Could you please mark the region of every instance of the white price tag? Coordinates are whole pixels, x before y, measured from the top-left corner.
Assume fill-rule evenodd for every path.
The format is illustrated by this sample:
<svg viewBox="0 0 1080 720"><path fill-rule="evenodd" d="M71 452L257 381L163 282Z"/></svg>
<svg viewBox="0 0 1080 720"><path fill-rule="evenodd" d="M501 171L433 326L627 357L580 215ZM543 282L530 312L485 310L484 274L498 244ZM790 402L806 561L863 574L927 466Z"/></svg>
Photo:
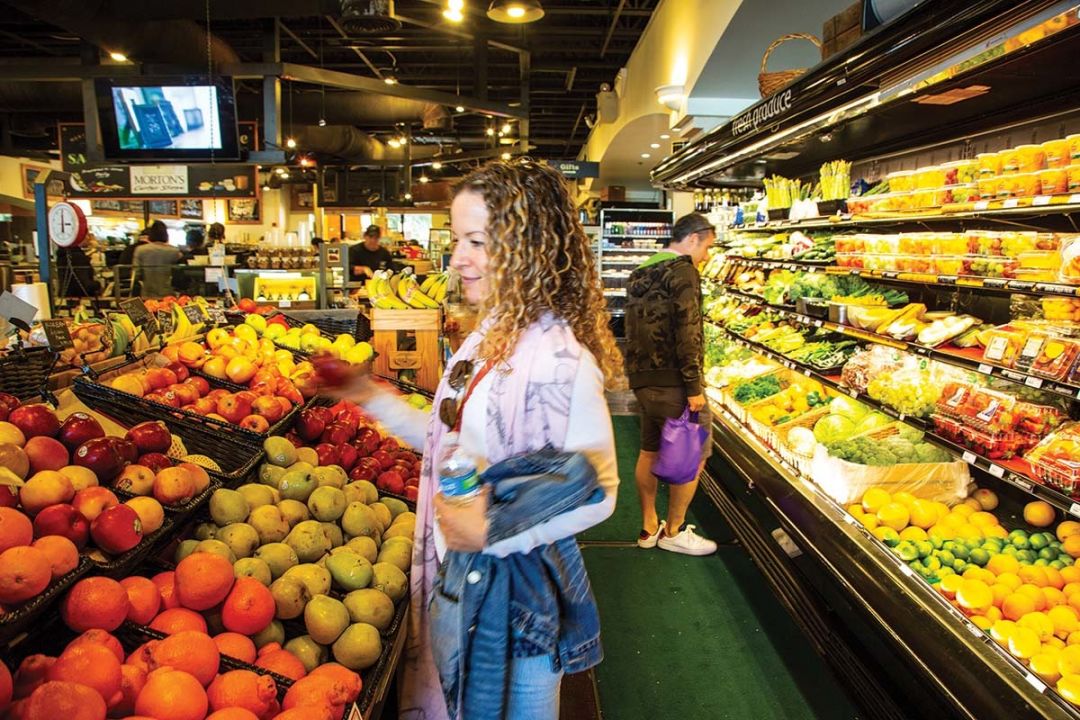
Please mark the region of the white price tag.
<svg viewBox="0 0 1080 720"><path fill-rule="evenodd" d="M812 372L808 369L804 369L803 371L804 375L808 378L812 378Z"/></svg>
<svg viewBox="0 0 1080 720"><path fill-rule="evenodd" d="M1044 692L1046 689L1046 684L1037 676L1029 672L1025 674L1025 680L1039 692Z"/></svg>
<svg viewBox="0 0 1080 720"><path fill-rule="evenodd" d="M978 365L978 372L989 375L993 373L993 366L983 363Z"/></svg>
<svg viewBox="0 0 1080 720"><path fill-rule="evenodd" d="M818 328L821 328L823 324L821 320L813 320L813 325Z"/></svg>
<svg viewBox="0 0 1080 720"><path fill-rule="evenodd" d="M1025 379L1024 384L1029 387L1037 389L1042 387L1043 383L1043 379L1036 377L1030 377L1030 376Z"/></svg>
<svg viewBox="0 0 1080 720"><path fill-rule="evenodd" d="M1015 198L1011 198L1005 200L1002 205L1003 208L1015 208L1019 206L1019 200Z"/></svg>
<svg viewBox="0 0 1080 720"><path fill-rule="evenodd" d="M813 266L807 267L807 271L809 274L813 274L817 272L817 268Z"/></svg>
<svg viewBox="0 0 1080 720"><path fill-rule="evenodd" d="M1049 205L1051 201L1051 196L1040 195L1033 198L1033 206L1045 206Z"/></svg>
<svg viewBox="0 0 1080 720"><path fill-rule="evenodd" d="M911 568L911 567L906 564L902 564L900 567L901 573L909 577L914 577L915 573Z"/></svg>
<svg viewBox="0 0 1080 720"><path fill-rule="evenodd" d="M1026 492L1031 492L1033 488L1033 484L1029 481L1025 479L1017 477L1013 477L1012 482L1013 484Z"/></svg>
<svg viewBox="0 0 1080 720"><path fill-rule="evenodd" d="M278 303L279 307L286 308L292 307L291 306L291 300L280 300Z"/></svg>
<svg viewBox="0 0 1080 720"><path fill-rule="evenodd" d="M1005 473L1005 469L998 465L994 464L990 464L988 468L988 472L992 475L998 478L1002 478Z"/></svg>
<svg viewBox="0 0 1080 720"><path fill-rule="evenodd" d="M977 626L972 623L968 622L965 624L969 631L972 635L978 638L985 638L983 631Z"/></svg>
<svg viewBox="0 0 1080 720"><path fill-rule="evenodd" d="M1069 201L1070 204L1080 204L1080 194L1074 194L1070 196Z"/></svg>
<svg viewBox="0 0 1080 720"><path fill-rule="evenodd" d="M962 459L969 464L975 464L976 460L976 455L969 451L965 451L962 455Z"/></svg>
<svg viewBox="0 0 1080 720"><path fill-rule="evenodd" d="M847 391L850 397L854 398L858 398L859 393L857 389L852 388L848 388Z"/></svg>
<svg viewBox="0 0 1080 720"><path fill-rule="evenodd" d="M907 416L903 413L899 413L898 415L898 419L902 422L905 421L906 417Z"/></svg>
<svg viewBox="0 0 1080 720"><path fill-rule="evenodd" d="M845 522L852 525L858 525L857 520L851 515L845 512L842 517Z"/></svg>
<svg viewBox="0 0 1080 720"><path fill-rule="evenodd" d="M983 201L978 201L974 203L974 209L977 211L987 210L989 207L989 201L985 200L981 200Z"/></svg>
<svg viewBox="0 0 1080 720"><path fill-rule="evenodd" d="M1074 515L1072 516L1080 517L1080 503L1075 502L1070 505L1069 510L1069 514Z"/></svg>

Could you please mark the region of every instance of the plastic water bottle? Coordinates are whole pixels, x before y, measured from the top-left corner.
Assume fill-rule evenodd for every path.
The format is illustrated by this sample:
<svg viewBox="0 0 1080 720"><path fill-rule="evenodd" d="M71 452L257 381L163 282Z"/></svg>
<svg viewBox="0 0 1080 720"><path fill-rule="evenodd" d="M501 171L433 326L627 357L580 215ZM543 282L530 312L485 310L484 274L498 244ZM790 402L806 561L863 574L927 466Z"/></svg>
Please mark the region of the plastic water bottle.
<svg viewBox="0 0 1080 720"><path fill-rule="evenodd" d="M479 477L476 464L458 445L459 434L451 431L443 439L444 448L439 461L439 475L440 491L450 502L461 503L470 502L480 491Z"/></svg>

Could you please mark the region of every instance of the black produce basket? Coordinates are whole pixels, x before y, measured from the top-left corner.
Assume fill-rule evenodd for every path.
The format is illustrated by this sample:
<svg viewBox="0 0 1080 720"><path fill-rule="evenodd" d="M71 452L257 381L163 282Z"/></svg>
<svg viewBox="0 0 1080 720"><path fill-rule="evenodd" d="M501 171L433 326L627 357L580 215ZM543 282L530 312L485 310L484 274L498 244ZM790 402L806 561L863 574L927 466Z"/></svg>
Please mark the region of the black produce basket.
<svg viewBox="0 0 1080 720"><path fill-rule="evenodd" d="M0 359L0 390L15 396L22 401L42 397L42 391L47 385L49 377L53 372L59 356L46 347L25 348L18 345Z"/></svg>
<svg viewBox="0 0 1080 720"><path fill-rule="evenodd" d="M314 325L324 334L334 336L341 334L350 334L358 341L370 341L372 334L370 320L358 309L343 309L331 310L298 310L288 313L278 311L270 314L267 318L281 315L291 327L301 327L306 324Z"/></svg>
<svg viewBox="0 0 1080 720"><path fill-rule="evenodd" d="M229 422L211 418L119 391L104 383L112 377L134 369L140 369L147 365L146 358L141 358L119 366L96 380L86 376L76 377L73 383L73 390L77 397L94 410L109 414L127 425L150 420L161 420L173 427L201 427L220 434L237 438L250 445L260 445L268 436L278 434L280 429L290 422L302 406L297 404L280 420L269 428L268 433L256 433ZM232 391L235 386L229 387L214 379L209 379L210 387L218 387Z"/></svg>
<svg viewBox="0 0 1080 720"><path fill-rule="evenodd" d="M820 216L829 216L837 214L839 212L843 213L847 211L846 199L836 199L838 200L817 201L816 205Z"/></svg>
<svg viewBox="0 0 1080 720"><path fill-rule="evenodd" d="M790 208L768 209L768 218L770 221L785 220L789 217L790 212Z"/></svg>
<svg viewBox="0 0 1080 720"><path fill-rule="evenodd" d="M94 567L94 563L85 556L80 554L79 562L75 569L52 582L44 592L20 606L9 610L0 617L0 643L5 645L14 638L37 627L36 620L44 613L52 608L54 604L73 583L85 575ZM50 615L59 615L57 611Z"/></svg>
<svg viewBox="0 0 1080 720"><path fill-rule="evenodd" d="M163 509L168 513L174 516L185 517L206 503L214 491L224 486L220 480L212 479L207 488L184 503L173 505L162 504ZM110 490L121 500L125 501L140 496L114 487ZM211 470L205 468L208 474Z"/></svg>
<svg viewBox="0 0 1080 720"><path fill-rule="evenodd" d="M177 519L167 514L160 528L148 536L144 536L141 542L126 553L101 561L91 558L92 566L96 569L96 573L117 579L121 579L131 574L134 569L170 539L174 531Z"/></svg>

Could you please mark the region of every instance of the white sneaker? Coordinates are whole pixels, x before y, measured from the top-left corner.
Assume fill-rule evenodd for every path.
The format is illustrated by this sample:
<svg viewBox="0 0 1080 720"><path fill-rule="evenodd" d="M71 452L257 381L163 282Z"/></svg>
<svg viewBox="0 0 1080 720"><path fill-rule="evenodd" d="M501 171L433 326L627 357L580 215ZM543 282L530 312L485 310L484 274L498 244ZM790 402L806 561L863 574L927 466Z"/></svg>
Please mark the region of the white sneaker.
<svg viewBox="0 0 1080 720"><path fill-rule="evenodd" d="M660 548L668 551L695 556L702 556L715 553L718 545L713 541L701 537L694 532L696 525L687 525L684 530L673 537L663 535L658 539L657 543Z"/></svg>
<svg viewBox="0 0 1080 720"><path fill-rule="evenodd" d="M645 535L644 529L639 535L637 542L638 547L645 549L650 549L657 546L658 540L664 531L666 525L666 521L660 520L657 531L651 535Z"/></svg>

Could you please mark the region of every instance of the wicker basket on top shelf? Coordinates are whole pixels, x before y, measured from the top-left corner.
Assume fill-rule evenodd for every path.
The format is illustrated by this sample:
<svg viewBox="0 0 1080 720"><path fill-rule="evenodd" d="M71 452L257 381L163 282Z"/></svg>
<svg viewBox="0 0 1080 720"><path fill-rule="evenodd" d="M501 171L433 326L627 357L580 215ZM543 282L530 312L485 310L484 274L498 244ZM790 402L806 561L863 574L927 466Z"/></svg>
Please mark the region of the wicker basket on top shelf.
<svg viewBox="0 0 1080 720"><path fill-rule="evenodd" d="M762 98L766 98L785 85L794 80L806 72L807 68L801 68L771 72L767 70L767 63L772 52L784 43L790 40L799 39L807 40L820 49L822 44L817 37L808 33L790 33L780 37L769 45L763 56L758 77L759 88Z"/></svg>

